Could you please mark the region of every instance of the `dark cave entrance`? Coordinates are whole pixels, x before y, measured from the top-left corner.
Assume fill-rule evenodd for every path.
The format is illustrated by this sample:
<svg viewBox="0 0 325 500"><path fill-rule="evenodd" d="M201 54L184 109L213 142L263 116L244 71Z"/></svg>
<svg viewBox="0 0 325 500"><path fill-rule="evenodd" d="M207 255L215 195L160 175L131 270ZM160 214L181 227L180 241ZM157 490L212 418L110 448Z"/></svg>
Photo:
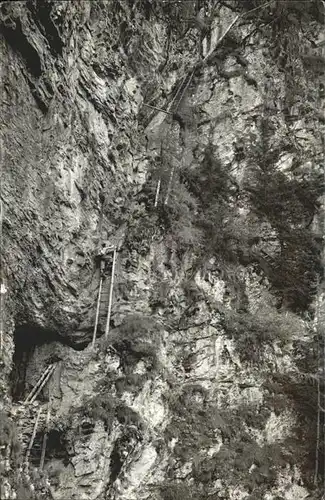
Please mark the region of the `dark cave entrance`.
<svg viewBox="0 0 325 500"><path fill-rule="evenodd" d="M23 400L26 395L26 379L27 369L32 356L34 353L36 346L39 346L52 343L56 341L63 341L55 332L37 327L33 326L25 325L23 326L18 326L14 333L14 342L15 348L13 358L13 366L11 374L11 388L13 401L17 402ZM49 363L57 360L53 358L48 360Z"/></svg>
<svg viewBox="0 0 325 500"><path fill-rule="evenodd" d="M68 443L66 439L65 432L63 429L52 429L48 432L46 441L45 450L44 463L46 464L53 459L60 460L62 461L63 466L67 466L70 460L68 450ZM33 445L30 451L30 456L29 460L31 464L35 467L39 467L41 461L41 457L44 437L44 430L42 430L38 432L37 431Z"/></svg>
<svg viewBox="0 0 325 500"><path fill-rule="evenodd" d="M65 431L57 429L53 429L48 433L46 451L45 457L46 461L53 458L62 460L63 463L66 467L69 463L69 454L67 450L68 448L68 443L65 435Z"/></svg>

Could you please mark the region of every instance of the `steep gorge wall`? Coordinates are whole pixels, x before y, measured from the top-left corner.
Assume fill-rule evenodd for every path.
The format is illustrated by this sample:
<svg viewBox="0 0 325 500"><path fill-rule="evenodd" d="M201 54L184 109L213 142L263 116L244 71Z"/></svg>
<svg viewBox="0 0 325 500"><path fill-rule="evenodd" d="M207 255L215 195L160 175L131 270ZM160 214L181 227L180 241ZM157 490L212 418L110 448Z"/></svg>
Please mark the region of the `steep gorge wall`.
<svg viewBox="0 0 325 500"><path fill-rule="evenodd" d="M314 392L298 372L317 375L314 323L316 287L321 270L321 225L323 105L321 31L323 16L321 2L275 2L248 15L260 2L174 3L117 0L109 2L1 2L1 94L3 115L1 193L3 207L1 271L5 286L4 303L3 389L5 411L11 409L10 385L24 370L25 391L33 385L55 352L61 362L44 397L51 397L52 417L48 451L43 476L29 479L50 498L146 499L287 499L320 498L313 482L316 429ZM106 343L99 340L95 352L90 348L100 273L95 256L101 240L120 241L110 337ZM34 495L21 477L13 478L14 462L5 472L4 495L13 499L15 489L24 487L24 495ZM12 377L12 359L21 365ZM242 16L226 35L226 31L238 14ZM154 205L159 180L161 188L156 209ZM105 315L100 318L100 333L104 330ZM301 403L310 393L311 402Z"/></svg>

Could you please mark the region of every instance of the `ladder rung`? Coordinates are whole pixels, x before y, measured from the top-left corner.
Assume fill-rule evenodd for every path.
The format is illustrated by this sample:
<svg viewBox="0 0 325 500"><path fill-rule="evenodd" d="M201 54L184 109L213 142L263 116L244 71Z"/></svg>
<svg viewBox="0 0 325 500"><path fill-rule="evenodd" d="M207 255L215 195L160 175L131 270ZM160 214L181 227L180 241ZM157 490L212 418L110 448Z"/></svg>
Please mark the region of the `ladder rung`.
<svg viewBox="0 0 325 500"><path fill-rule="evenodd" d="M40 417L42 410L41 406L39 409L36 417L34 423L32 435L27 449L25 461L26 461L26 465L28 466L29 459L31 450L33 446L37 431L37 429Z"/></svg>

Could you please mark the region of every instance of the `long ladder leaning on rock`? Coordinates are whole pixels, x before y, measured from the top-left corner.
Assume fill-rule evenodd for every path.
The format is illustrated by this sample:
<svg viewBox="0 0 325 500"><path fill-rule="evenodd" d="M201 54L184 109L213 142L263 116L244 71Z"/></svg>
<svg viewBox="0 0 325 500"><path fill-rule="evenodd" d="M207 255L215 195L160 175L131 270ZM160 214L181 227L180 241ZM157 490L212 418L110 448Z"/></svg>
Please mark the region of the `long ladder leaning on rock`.
<svg viewBox="0 0 325 500"><path fill-rule="evenodd" d="M52 376L58 363L52 363L46 368L37 382L30 393L29 393L24 402L24 406L30 406L34 402L38 395ZM31 451L33 447L39 424L40 418L42 413L43 407L41 406L38 410L34 423L32 434L30 439L26 453L25 462L25 466L28 470L29 464ZM46 450L46 446L50 417L50 401L47 406L47 413L42 446L40 462L40 470L44 467L45 456Z"/></svg>
<svg viewBox="0 0 325 500"><path fill-rule="evenodd" d="M94 348L96 339L98 324L99 316L100 306L102 291L103 280L104 278L101 272L99 287L97 302L96 312L94 329L93 332L92 344L92 348Z"/></svg>
<svg viewBox="0 0 325 500"><path fill-rule="evenodd" d="M30 458L30 455L37 432L38 426L42 411L42 407L40 407L36 416L34 424L33 429L32 435L27 449L25 460L25 466L26 470L28 470Z"/></svg>
<svg viewBox="0 0 325 500"><path fill-rule="evenodd" d="M112 308L113 295L115 272L117 253L117 249L115 245L109 252L113 252L113 258L111 274L108 305L106 322L105 329L105 339L107 339L109 333L111 312ZM103 281L104 279L102 266L103 260L101 262L101 273L97 301L95 321L93 333L92 344L92 348L94 348L96 340L98 327L100 307L103 289Z"/></svg>
<svg viewBox="0 0 325 500"><path fill-rule="evenodd" d="M114 248L113 255L113 261L112 268L110 285L109 300L108 307L106 324L105 331L105 339L109 338L108 337L110 325L110 321L112 305L113 293L114 282L115 270L117 251L115 246Z"/></svg>
<svg viewBox="0 0 325 500"><path fill-rule="evenodd" d="M49 427L50 417L51 413L50 408L50 402L49 400L47 407L47 412L45 426L43 438L41 456L40 463L40 467L39 465L40 470L43 470L44 466L46 450L46 446L47 442Z"/></svg>

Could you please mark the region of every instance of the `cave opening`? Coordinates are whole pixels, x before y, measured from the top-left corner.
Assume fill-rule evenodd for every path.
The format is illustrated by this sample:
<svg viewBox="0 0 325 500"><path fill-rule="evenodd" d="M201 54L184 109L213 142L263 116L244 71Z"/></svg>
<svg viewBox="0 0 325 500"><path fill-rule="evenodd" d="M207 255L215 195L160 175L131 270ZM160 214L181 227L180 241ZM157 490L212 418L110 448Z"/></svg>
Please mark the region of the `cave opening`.
<svg viewBox="0 0 325 500"><path fill-rule="evenodd" d="M14 402L22 401L27 395L27 372L29 365L37 347L58 342L69 346L75 348L68 340L61 337L55 331L31 325L21 325L16 328L14 334L14 346L13 365L11 373L11 394ZM56 354L55 349L49 349L49 354L45 362L49 365L49 364L60 360L60 356Z"/></svg>
<svg viewBox="0 0 325 500"><path fill-rule="evenodd" d="M61 460L63 465L66 466L69 464L69 454L67 450L67 441L63 430L56 429L52 429L48 432L46 441L45 450L44 463L46 464L53 459ZM36 467L39 467L41 461L41 457L44 437L44 430L36 433L35 439L32 447L30 453L29 462Z"/></svg>
<svg viewBox="0 0 325 500"><path fill-rule="evenodd" d="M37 433L34 440L33 445L30 451L29 462L31 464L35 467L39 467L40 462L41 458L41 453L43 441L43 434L41 433Z"/></svg>
<svg viewBox="0 0 325 500"><path fill-rule="evenodd" d="M65 431L57 429L53 429L49 431L47 438L45 458L45 463L52 459L60 459L63 463L64 467L68 465L70 461L70 457L68 451L68 443L65 435Z"/></svg>

